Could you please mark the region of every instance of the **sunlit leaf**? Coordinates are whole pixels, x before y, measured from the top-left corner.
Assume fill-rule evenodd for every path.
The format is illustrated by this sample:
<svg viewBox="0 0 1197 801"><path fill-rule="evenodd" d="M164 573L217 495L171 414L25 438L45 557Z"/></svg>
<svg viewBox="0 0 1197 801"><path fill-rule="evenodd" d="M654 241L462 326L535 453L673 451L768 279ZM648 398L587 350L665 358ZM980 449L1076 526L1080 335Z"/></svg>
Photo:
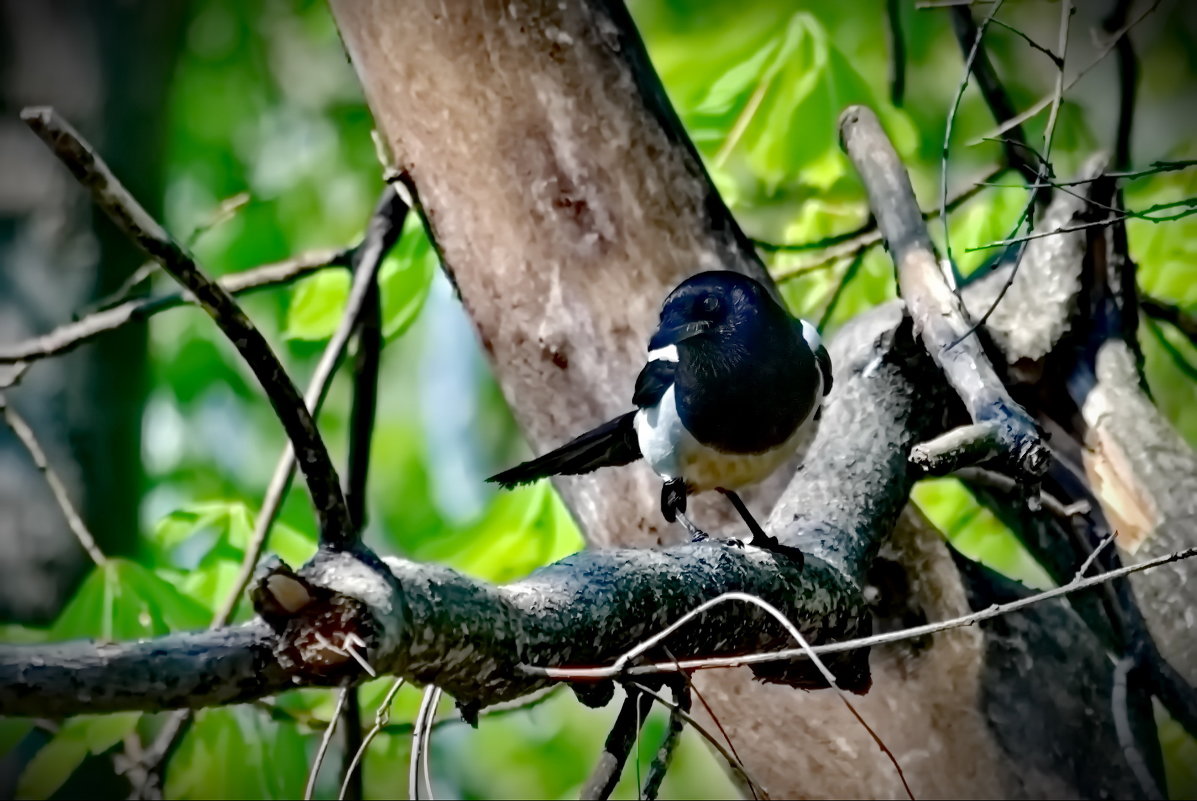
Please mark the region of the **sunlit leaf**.
<svg viewBox="0 0 1197 801"><path fill-rule="evenodd" d="M303 340L322 340L331 337L335 331L342 316L350 287L350 274L345 270L323 270L302 280L296 287L288 309L284 333L287 338Z"/></svg>
<svg viewBox="0 0 1197 801"><path fill-rule="evenodd" d="M457 532L449 532L423 543L418 552L420 557L444 562L466 573L499 582L522 577L536 568L581 549L583 544L577 528L548 481L497 495L480 521Z"/></svg>
<svg viewBox="0 0 1197 801"><path fill-rule="evenodd" d="M914 489L913 498L923 512L948 538L961 553L1035 589L1046 589L1054 584L1045 571L1026 550L1016 536L990 512L979 505L970 493L955 479L938 479L919 482Z"/></svg>
<svg viewBox="0 0 1197 801"><path fill-rule="evenodd" d="M438 266L437 256L417 215L411 214L408 219L402 238L395 251L384 263L379 277L381 290L383 330L384 336L389 340L401 336L417 318L427 297L433 276Z"/></svg>
<svg viewBox="0 0 1197 801"><path fill-rule="evenodd" d="M95 637L106 641L132 639L162 635L169 632L199 628L208 623L209 613L202 606L182 593L171 584L140 565L121 559L110 559L102 566L96 567L84 582L51 628L50 635L52 640L64 640L82 637Z"/></svg>

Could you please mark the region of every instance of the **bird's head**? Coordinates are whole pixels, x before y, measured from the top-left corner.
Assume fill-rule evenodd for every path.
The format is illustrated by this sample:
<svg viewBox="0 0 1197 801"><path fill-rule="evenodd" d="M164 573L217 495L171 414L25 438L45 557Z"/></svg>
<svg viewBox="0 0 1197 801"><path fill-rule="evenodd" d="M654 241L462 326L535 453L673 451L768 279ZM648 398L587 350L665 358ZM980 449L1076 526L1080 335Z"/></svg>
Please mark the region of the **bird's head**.
<svg viewBox="0 0 1197 801"><path fill-rule="evenodd" d="M709 271L694 275L681 283L670 294L662 307L659 326L649 343L649 352L673 346L691 346L725 339L740 331L751 329L765 318L775 316L778 311L784 312L759 282L747 276L732 271Z"/></svg>

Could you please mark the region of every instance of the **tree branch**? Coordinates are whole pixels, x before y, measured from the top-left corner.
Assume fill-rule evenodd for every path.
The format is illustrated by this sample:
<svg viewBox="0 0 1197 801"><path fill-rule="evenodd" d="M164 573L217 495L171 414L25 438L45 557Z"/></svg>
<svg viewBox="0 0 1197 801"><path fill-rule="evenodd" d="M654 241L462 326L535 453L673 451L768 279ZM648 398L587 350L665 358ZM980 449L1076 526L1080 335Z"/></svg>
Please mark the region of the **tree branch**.
<svg viewBox="0 0 1197 801"><path fill-rule="evenodd" d="M978 87L997 123L1002 124L1015 119L1016 113L1014 105L1000 80L983 44L984 28L976 25L970 6L962 5L950 9L953 28L961 50L966 55L966 67L976 80ZM1003 148L1007 165L1021 173L1028 183L1036 184L1039 172L1039 164L1027 157L1032 151L1027 146L1026 138L1020 123L1014 122L1003 131ZM1047 200L1046 190L1037 190L1042 193L1043 203ZM992 21L992 13L986 23Z"/></svg>
<svg viewBox="0 0 1197 801"><path fill-rule="evenodd" d="M0 364L31 362L66 353L104 333L116 330L127 324L148 319L160 312L196 302L187 290L153 297L129 300L112 307L94 312L78 320L64 324L45 334L15 343L0 345ZM238 295L290 283L325 268L348 266L352 249L328 249L314 251L278 262L219 277L217 281L229 294Z"/></svg>
<svg viewBox="0 0 1197 801"><path fill-rule="evenodd" d="M626 695L600 754L598 763L581 790L579 798L588 801L609 799L618 782L623 768L635 744L652 705L652 700L630 685L626 688Z"/></svg>
<svg viewBox="0 0 1197 801"><path fill-rule="evenodd" d="M677 682L673 684L673 696L674 706L670 708L670 714L664 738L653 759L641 793L645 801L655 801L662 783L669 768L671 760L686 722L684 715L689 713L691 706L691 690L688 684L683 682Z"/></svg>
<svg viewBox="0 0 1197 801"><path fill-rule="evenodd" d="M864 181L873 210L897 269L899 289L926 349L960 397L977 427L972 433L985 435L1001 455L997 458L1019 474L1035 479L1044 473L1050 460L1035 422L1012 400L975 337L966 336L972 327L961 300L952 293L944 279L905 170L873 113L864 107L854 106L846 110L840 120L841 142Z"/></svg>
<svg viewBox="0 0 1197 801"><path fill-rule="evenodd" d="M1144 294L1140 300L1141 307L1146 314L1155 319L1166 322L1189 339L1197 347L1197 315L1186 311L1176 304L1170 303Z"/></svg>
<svg viewBox="0 0 1197 801"><path fill-rule="evenodd" d="M139 205L80 135L50 108L28 108L20 116L91 193L95 202L137 246L157 261L191 293L242 355L262 386L297 453L302 457L300 461L320 526L322 541L335 547L350 547L354 540L337 473L307 407L267 342L229 293L203 272L193 258Z"/></svg>

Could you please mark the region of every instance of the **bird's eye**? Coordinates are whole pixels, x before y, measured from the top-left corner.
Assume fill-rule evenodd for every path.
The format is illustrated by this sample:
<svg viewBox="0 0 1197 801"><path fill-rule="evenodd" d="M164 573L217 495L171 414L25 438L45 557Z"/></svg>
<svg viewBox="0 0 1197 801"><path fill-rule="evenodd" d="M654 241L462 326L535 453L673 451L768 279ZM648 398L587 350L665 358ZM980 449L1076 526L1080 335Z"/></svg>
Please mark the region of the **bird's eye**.
<svg viewBox="0 0 1197 801"><path fill-rule="evenodd" d="M711 314L719 310L721 304L718 298L713 295L707 295L702 300L700 305L703 312Z"/></svg>

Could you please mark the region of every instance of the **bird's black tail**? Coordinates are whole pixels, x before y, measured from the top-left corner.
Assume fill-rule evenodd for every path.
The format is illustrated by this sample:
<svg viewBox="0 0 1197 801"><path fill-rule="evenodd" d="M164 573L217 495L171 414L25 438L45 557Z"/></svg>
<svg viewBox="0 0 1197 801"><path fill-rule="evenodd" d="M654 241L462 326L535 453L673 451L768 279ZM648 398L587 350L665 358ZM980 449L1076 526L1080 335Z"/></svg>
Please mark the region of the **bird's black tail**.
<svg viewBox="0 0 1197 801"><path fill-rule="evenodd" d="M585 433L555 450L490 477L486 481L497 483L508 489L552 475L588 473L601 467L625 465L641 457L641 453L634 425L634 412L630 412L603 424Z"/></svg>

